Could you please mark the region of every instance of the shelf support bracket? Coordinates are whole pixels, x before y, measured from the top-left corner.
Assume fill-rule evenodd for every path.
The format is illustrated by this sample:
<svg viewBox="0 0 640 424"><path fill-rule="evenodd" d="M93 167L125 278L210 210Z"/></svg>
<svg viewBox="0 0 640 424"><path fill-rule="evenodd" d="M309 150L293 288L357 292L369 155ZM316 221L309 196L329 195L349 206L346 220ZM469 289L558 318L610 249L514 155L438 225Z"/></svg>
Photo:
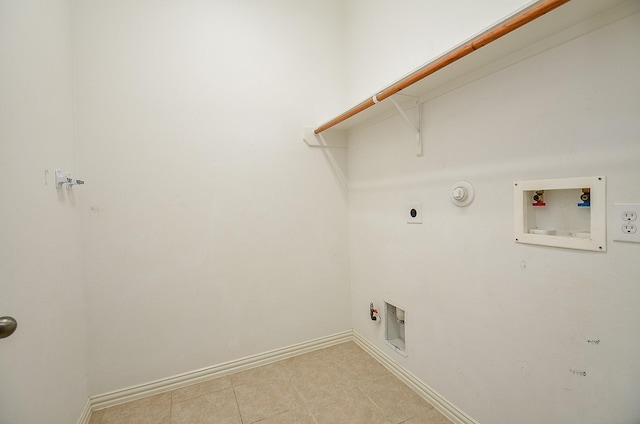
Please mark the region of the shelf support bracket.
<svg viewBox="0 0 640 424"><path fill-rule="evenodd" d="M406 112L398 103L393 97L389 98L399 113L415 133L416 141L416 156L420 157L423 156L422 124L419 98L414 96L410 96L402 94L396 94L399 95L410 97L414 99L415 109L416 116L415 123L408 117Z"/></svg>
<svg viewBox="0 0 640 424"><path fill-rule="evenodd" d="M324 133L328 135L328 139L324 137L322 133L316 134L315 135L313 127L304 127L302 137L304 141L309 147L325 149L340 148L347 148L346 133L345 131L337 130L329 130Z"/></svg>

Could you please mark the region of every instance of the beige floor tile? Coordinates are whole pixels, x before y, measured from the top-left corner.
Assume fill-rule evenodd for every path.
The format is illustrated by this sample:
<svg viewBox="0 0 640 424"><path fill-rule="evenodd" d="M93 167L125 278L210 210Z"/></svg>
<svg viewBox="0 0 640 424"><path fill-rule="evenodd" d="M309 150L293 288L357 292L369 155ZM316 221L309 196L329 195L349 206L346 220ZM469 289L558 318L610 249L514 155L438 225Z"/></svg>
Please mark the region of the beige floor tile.
<svg viewBox="0 0 640 424"><path fill-rule="evenodd" d="M328 347L329 348L321 349L332 359L338 362L346 357L358 356L363 357L371 357L365 351L354 342L351 341Z"/></svg>
<svg viewBox="0 0 640 424"><path fill-rule="evenodd" d="M195 384L176 390L172 392L172 403L176 403L182 401L232 387L231 386L231 381L230 377L227 376L218 378Z"/></svg>
<svg viewBox="0 0 640 424"><path fill-rule="evenodd" d="M351 388L336 395L324 398L309 404L309 410L316 420L318 424L392 424L363 392L357 388Z"/></svg>
<svg viewBox="0 0 640 424"><path fill-rule="evenodd" d="M341 390L352 386L351 382L343 369L331 362L317 363L311 368L307 368L293 375L291 382L295 387L305 402L316 400L325 397L335 395Z"/></svg>
<svg viewBox="0 0 640 424"><path fill-rule="evenodd" d="M293 385L289 384L269 383L262 384L243 384L235 387L236 398L238 403L243 423L252 423L261 419L268 418L287 411L298 408L303 406L303 401Z"/></svg>
<svg viewBox="0 0 640 424"><path fill-rule="evenodd" d="M91 415L90 417L89 424L100 424L104 415L105 410L101 410L97 411L94 411Z"/></svg>
<svg viewBox="0 0 640 424"><path fill-rule="evenodd" d="M404 422L403 424L454 424L438 411L433 408L425 413L410 419Z"/></svg>
<svg viewBox="0 0 640 424"><path fill-rule="evenodd" d="M127 417L134 416L142 416L147 415L152 416L159 420L166 416L170 413L171 403L171 393L164 393L130 402L105 409L101 424L115 422L121 423L128 422L142 422L140 417L134 418L139 421L126 420Z"/></svg>
<svg viewBox="0 0 640 424"><path fill-rule="evenodd" d="M381 364L354 342L348 342L332 346L323 350L332 361L349 371L355 375L360 375L359 380L367 381L372 379L376 379L391 374Z"/></svg>
<svg viewBox="0 0 640 424"><path fill-rule="evenodd" d="M233 388L220 390L198 397L175 403L172 405L171 416L171 424L242 424Z"/></svg>
<svg viewBox="0 0 640 424"><path fill-rule="evenodd" d="M398 379L355 343L347 342L232 375L206 381L173 391L95 412L91 416L90 424L254 424L392 424L453 424L429 404Z"/></svg>
<svg viewBox="0 0 640 424"><path fill-rule="evenodd" d="M264 420L259 421L259 422L255 424L317 424L314 418L306 408L295 409L297 410L288 411L283 413Z"/></svg>
<svg viewBox="0 0 640 424"><path fill-rule="evenodd" d="M386 416L394 422L401 422L425 412L433 407L404 383L394 376L389 376L371 381L360 387Z"/></svg>
<svg viewBox="0 0 640 424"><path fill-rule="evenodd" d="M118 418L108 419L103 419L100 424L171 424L170 411L155 411L153 412L149 412L126 416Z"/></svg>
<svg viewBox="0 0 640 424"><path fill-rule="evenodd" d="M315 373L315 370L332 361L329 358L325 352L321 350L317 350L309 353L297 356L281 361L288 371L293 375L307 375L311 373Z"/></svg>
<svg viewBox="0 0 640 424"><path fill-rule="evenodd" d="M280 383L285 383L289 380L290 376L289 372L282 362L277 362L275 363L266 365L237 373L230 376L233 385L237 386L245 384Z"/></svg>
<svg viewBox="0 0 640 424"><path fill-rule="evenodd" d="M346 355L340 358L338 365L344 369L347 376L353 385L361 385L367 382L384 377L392 376L391 372L389 371L372 357L367 354L363 356L358 354Z"/></svg>

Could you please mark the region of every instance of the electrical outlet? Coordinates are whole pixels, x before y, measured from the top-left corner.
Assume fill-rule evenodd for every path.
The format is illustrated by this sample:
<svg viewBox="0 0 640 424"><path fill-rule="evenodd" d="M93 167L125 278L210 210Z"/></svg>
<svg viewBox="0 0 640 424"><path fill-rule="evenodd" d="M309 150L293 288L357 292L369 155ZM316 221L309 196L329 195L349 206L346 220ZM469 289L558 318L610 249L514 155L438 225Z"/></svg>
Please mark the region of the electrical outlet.
<svg viewBox="0 0 640 424"><path fill-rule="evenodd" d="M413 203L411 204L407 204L405 208L406 215L407 219L407 223L412 224L422 224L422 210L421 203Z"/></svg>
<svg viewBox="0 0 640 424"><path fill-rule="evenodd" d="M638 216L640 213L640 203L614 203L614 218L613 223L614 235L613 240L620 241L635 242L640 243L640 231L638 231L638 226L640 225L640 221L638 221Z"/></svg>

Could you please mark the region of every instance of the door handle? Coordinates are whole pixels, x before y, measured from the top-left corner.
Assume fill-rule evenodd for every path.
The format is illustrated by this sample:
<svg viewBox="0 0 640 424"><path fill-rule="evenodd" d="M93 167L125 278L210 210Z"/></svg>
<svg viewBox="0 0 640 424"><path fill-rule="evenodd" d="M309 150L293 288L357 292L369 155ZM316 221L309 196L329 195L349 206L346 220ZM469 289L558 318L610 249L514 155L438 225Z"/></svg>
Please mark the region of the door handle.
<svg viewBox="0 0 640 424"><path fill-rule="evenodd" d="M0 318L0 339L8 337L12 335L15 331L17 327L17 321L13 317L5 316Z"/></svg>

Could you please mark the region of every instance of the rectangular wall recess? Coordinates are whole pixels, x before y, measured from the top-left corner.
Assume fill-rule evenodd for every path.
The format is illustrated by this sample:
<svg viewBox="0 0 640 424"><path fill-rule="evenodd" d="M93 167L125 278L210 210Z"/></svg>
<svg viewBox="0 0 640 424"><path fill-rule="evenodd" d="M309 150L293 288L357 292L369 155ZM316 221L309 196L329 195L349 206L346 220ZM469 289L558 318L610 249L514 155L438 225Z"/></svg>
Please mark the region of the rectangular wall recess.
<svg viewBox="0 0 640 424"><path fill-rule="evenodd" d="M606 251L606 177L599 176L548 180L522 181L514 183L515 242L524 243L575 249L597 251Z"/></svg>
<svg viewBox="0 0 640 424"><path fill-rule="evenodd" d="M385 302L385 314L386 330L385 335L386 343L401 355L406 356L405 327L406 315L405 310L389 303Z"/></svg>

